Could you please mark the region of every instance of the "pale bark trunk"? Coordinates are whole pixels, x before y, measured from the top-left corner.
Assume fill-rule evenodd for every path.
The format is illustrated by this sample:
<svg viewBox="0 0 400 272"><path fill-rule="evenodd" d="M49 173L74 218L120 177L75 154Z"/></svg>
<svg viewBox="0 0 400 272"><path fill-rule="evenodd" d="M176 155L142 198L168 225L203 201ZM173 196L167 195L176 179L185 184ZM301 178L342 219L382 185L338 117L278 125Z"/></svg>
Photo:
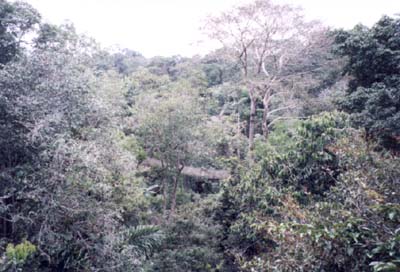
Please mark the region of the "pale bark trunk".
<svg viewBox="0 0 400 272"><path fill-rule="evenodd" d="M264 110L263 115L263 123L262 125L263 135L266 141L267 139L268 141L269 132L267 116L268 111Z"/></svg>
<svg viewBox="0 0 400 272"><path fill-rule="evenodd" d="M249 149L250 153L253 149L254 147L254 133L255 127L256 109L256 98L254 94L254 90L252 89L250 89L250 110L249 129Z"/></svg>
<svg viewBox="0 0 400 272"><path fill-rule="evenodd" d="M167 216L167 200L168 202L167 195L167 189L168 191L167 185L165 181L165 179L164 177L162 182L163 198L163 217L166 218Z"/></svg>
<svg viewBox="0 0 400 272"><path fill-rule="evenodd" d="M236 152L237 150L237 156L239 160L240 158L240 137L241 133L240 118L240 113L238 108L237 113L237 148Z"/></svg>
<svg viewBox="0 0 400 272"><path fill-rule="evenodd" d="M180 174L177 174L179 175L173 177L173 189L171 198L171 207L169 217L170 220L175 214L176 204L176 196L177 190L179 179Z"/></svg>
<svg viewBox="0 0 400 272"><path fill-rule="evenodd" d="M264 107L263 114L262 127L263 135L266 140L268 140L269 132L268 122L269 104L269 100L270 96L269 91L264 95L263 101L263 105Z"/></svg>

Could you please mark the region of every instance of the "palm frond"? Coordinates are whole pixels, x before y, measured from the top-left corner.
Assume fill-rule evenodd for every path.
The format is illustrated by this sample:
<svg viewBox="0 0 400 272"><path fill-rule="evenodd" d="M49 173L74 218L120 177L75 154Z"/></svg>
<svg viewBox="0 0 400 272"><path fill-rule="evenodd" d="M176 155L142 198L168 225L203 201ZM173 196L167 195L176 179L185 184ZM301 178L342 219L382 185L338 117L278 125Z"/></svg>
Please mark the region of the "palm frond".
<svg viewBox="0 0 400 272"><path fill-rule="evenodd" d="M126 239L131 248L135 253L139 255L148 257L153 253L155 249L161 245L163 239L163 235L160 230L157 226L145 225L141 225L128 229L125 234Z"/></svg>

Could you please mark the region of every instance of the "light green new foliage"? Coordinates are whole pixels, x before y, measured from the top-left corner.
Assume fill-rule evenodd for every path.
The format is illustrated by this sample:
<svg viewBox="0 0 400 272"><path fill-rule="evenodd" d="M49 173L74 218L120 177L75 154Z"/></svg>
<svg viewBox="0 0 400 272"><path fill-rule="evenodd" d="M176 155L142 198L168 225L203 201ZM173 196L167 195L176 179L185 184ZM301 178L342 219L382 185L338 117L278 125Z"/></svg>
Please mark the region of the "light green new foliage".
<svg viewBox="0 0 400 272"><path fill-rule="evenodd" d="M29 242L29 241L25 241L21 243L16 245L12 244L8 244L6 250L6 256L9 261L16 265L16 264L20 264L24 263L27 258L32 255L36 252L36 246Z"/></svg>

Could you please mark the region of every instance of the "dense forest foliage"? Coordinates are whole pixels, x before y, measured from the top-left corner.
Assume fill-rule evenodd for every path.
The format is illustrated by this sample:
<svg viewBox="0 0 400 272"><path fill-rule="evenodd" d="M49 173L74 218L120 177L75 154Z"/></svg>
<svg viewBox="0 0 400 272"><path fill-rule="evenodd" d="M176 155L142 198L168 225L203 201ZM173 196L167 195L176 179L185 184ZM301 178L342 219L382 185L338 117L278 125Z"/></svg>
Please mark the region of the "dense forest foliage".
<svg viewBox="0 0 400 272"><path fill-rule="evenodd" d="M220 42L221 48L201 57L145 57L131 49L105 50L91 38L78 34L72 24L54 25L43 22L39 13L30 4L0 0L0 271L165 271L176 272L199 271L400 271L400 18L384 16L370 28L359 24L350 30L333 29L306 20L299 9L265 0L258 0L206 19L203 30L209 38Z"/></svg>

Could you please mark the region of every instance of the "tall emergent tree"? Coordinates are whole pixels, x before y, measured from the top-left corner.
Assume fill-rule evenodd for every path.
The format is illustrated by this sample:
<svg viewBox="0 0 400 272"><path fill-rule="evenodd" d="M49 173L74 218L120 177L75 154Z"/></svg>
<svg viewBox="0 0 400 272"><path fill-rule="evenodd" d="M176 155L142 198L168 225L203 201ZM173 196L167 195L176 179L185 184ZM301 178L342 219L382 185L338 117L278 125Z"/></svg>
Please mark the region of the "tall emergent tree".
<svg viewBox="0 0 400 272"><path fill-rule="evenodd" d="M353 120L356 125L365 128L367 139L376 139L385 147L395 150L400 150L400 18L392 18L384 16L371 28L360 25L349 31L338 31L336 38L337 54L347 57L347 64L344 71L351 77L348 87L346 95L340 103L343 109L352 114Z"/></svg>
<svg viewBox="0 0 400 272"><path fill-rule="evenodd" d="M270 125L280 116L276 115L294 107L291 99L293 92L291 92L292 87L291 76L296 73L291 64L295 58L301 55L308 43L307 35L311 30L310 25L305 22L299 10L287 5L277 5L268 0L257 0L252 3L236 7L215 17L209 17L205 28L210 37L220 41L227 51L229 55L239 61L243 77L243 82L248 90L250 99L249 142L249 150L253 148L257 108L257 101L261 100L263 107L262 130L264 135L267 139Z"/></svg>

